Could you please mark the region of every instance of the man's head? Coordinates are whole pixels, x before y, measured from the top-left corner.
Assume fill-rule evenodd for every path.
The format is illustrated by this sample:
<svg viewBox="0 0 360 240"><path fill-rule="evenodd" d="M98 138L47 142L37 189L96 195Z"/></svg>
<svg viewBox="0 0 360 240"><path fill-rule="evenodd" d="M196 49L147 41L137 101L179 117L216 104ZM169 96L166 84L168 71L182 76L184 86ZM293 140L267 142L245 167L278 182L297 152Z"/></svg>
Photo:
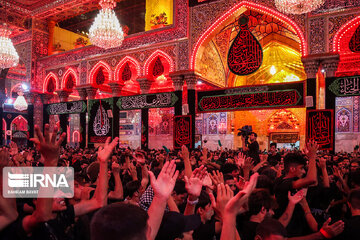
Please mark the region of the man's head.
<svg viewBox="0 0 360 240"><path fill-rule="evenodd" d="M360 160L358 159L354 159L356 160L352 160L350 163L350 172L354 172L358 169L360 168Z"/></svg>
<svg viewBox="0 0 360 240"><path fill-rule="evenodd" d="M187 192L185 188L185 182L181 180L177 180L173 191L172 194L172 196L175 202L178 206L182 204L186 200L187 196Z"/></svg>
<svg viewBox="0 0 360 240"><path fill-rule="evenodd" d="M251 132L250 135L250 141L252 142L256 141L257 135L255 132Z"/></svg>
<svg viewBox="0 0 360 240"><path fill-rule="evenodd" d="M270 152L272 153L276 153L277 151L277 144L274 142L273 141L270 145Z"/></svg>
<svg viewBox="0 0 360 240"><path fill-rule="evenodd" d="M224 174L224 178L225 184L229 185L232 191L235 191L233 192L237 191L236 182L235 178L230 174L226 174L225 176Z"/></svg>
<svg viewBox="0 0 360 240"><path fill-rule="evenodd" d="M352 215L359 215L360 213L360 188L357 188L350 191L348 198L348 204L352 213Z"/></svg>
<svg viewBox="0 0 360 240"><path fill-rule="evenodd" d="M284 169L286 176L294 177L298 177L300 178L305 174L305 170L306 160L301 154L295 153L290 153L286 155L284 159Z"/></svg>
<svg viewBox="0 0 360 240"><path fill-rule="evenodd" d="M91 235L91 240L115 239L122 240L143 240L150 239L146 237L149 236L151 231L147 225L148 215L144 210L137 206L129 204L119 203L114 203L106 206L97 211L92 219L90 227Z"/></svg>
<svg viewBox="0 0 360 240"><path fill-rule="evenodd" d="M211 205L211 201L209 196L207 192L203 191L202 191L200 195L198 204L196 206L196 212L199 214L202 221L204 224L207 220L208 222L212 217L214 213L214 211Z"/></svg>
<svg viewBox="0 0 360 240"><path fill-rule="evenodd" d="M271 217L274 213L272 209L274 205L274 200L271 196L268 190L262 189L258 189L254 191L253 191L249 198L248 203L249 209L249 213L251 216L256 215L260 218L261 222L266 217Z"/></svg>
<svg viewBox="0 0 360 240"><path fill-rule="evenodd" d="M139 191L141 186L141 184L139 180L134 180L136 181L131 181L126 184L125 188L126 196L133 200L133 201L138 202L140 201L140 195Z"/></svg>
<svg viewBox="0 0 360 240"><path fill-rule="evenodd" d="M270 218L263 221L257 226L255 240L285 240L287 235L285 227L277 220Z"/></svg>

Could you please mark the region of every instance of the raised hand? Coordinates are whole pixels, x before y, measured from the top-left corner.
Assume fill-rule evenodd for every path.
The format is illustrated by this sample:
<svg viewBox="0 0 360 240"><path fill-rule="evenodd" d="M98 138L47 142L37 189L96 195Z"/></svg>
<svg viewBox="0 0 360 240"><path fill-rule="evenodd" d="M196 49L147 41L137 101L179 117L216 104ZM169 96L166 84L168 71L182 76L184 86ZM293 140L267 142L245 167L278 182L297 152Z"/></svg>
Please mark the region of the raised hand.
<svg viewBox="0 0 360 240"><path fill-rule="evenodd" d="M212 174L211 176L210 174L210 177L214 185L217 186L217 185L223 183L224 185L224 180L223 173L221 172L218 171L220 170L214 171L213 169Z"/></svg>
<svg viewBox="0 0 360 240"><path fill-rule="evenodd" d="M231 199L233 198L234 194L232 190L230 189L229 185L219 184L217 186L217 196L216 201L214 195L211 193L209 194L212 206L214 210L221 219L224 213L225 207L230 200Z"/></svg>
<svg viewBox="0 0 360 240"><path fill-rule="evenodd" d="M316 158L316 154L319 148L318 144L313 140L314 141L310 141L306 144L306 148L305 152L309 159L314 158Z"/></svg>
<svg viewBox="0 0 360 240"><path fill-rule="evenodd" d="M38 138L36 139L34 138L30 139L37 147L37 148L43 157L46 165L49 164L56 166L57 164L58 158L59 156L61 143L65 140L66 133L62 133L58 141L56 138L58 131L58 127L56 126L54 127L52 135L50 136L49 128L49 124L45 124L44 130L44 134L41 133L39 126L35 126L35 132Z"/></svg>
<svg viewBox="0 0 360 240"><path fill-rule="evenodd" d="M115 176L115 174L119 174L120 173L120 169L121 169L119 164L115 162L113 162L112 165L112 172Z"/></svg>
<svg viewBox="0 0 360 240"><path fill-rule="evenodd" d="M320 231L324 236L324 237L329 238L329 237L332 238L336 236L337 236L343 232L344 228L344 222L340 220L331 225L328 224L331 222L331 218L329 218L323 225ZM326 235L329 235L327 236L325 236L323 232L325 232Z"/></svg>
<svg viewBox="0 0 360 240"><path fill-rule="evenodd" d="M321 169L325 169L326 167L326 165L327 159L323 157L322 156L319 160L319 166Z"/></svg>
<svg viewBox="0 0 360 240"><path fill-rule="evenodd" d="M109 159L111 155L113 150L117 144L118 142L118 137L114 138L110 144L110 142L111 138L109 136L106 140L105 144L104 146L100 146L97 153L97 157L100 162L107 162Z"/></svg>
<svg viewBox="0 0 360 240"><path fill-rule="evenodd" d="M305 194L304 189L302 189L300 190L295 194L293 195L292 196L290 190L288 193L288 198L290 202L294 205L295 205L301 201L306 195L306 192Z"/></svg>
<svg viewBox="0 0 360 240"><path fill-rule="evenodd" d="M181 148L181 153L183 158L185 159L189 159L189 150L188 149L184 144Z"/></svg>
<svg viewBox="0 0 360 240"><path fill-rule="evenodd" d="M247 157L244 162L244 169L249 170L250 170L254 167L253 160L251 157Z"/></svg>
<svg viewBox="0 0 360 240"><path fill-rule="evenodd" d="M207 174L206 171L206 167L202 166L194 170L191 177L189 179L186 175L184 178L185 182L185 187L189 195L193 197L198 198L200 195L202 188L204 179Z"/></svg>
<svg viewBox="0 0 360 240"><path fill-rule="evenodd" d="M175 160L173 160L173 161L165 163L157 179L156 178L153 172L149 171L149 173L151 185L154 191L154 198L155 196L165 201L169 198L172 192L175 185L176 180L179 174L179 171L175 171L176 169Z"/></svg>

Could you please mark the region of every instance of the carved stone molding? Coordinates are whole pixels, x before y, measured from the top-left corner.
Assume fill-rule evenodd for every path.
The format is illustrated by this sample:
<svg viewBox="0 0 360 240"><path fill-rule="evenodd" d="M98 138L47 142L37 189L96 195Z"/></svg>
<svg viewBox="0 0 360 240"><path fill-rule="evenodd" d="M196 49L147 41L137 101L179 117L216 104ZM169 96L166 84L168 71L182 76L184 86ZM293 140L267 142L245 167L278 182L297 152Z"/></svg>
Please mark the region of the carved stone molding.
<svg viewBox="0 0 360 240"><path fill-rule="evenodd" d="M113 97L120 97L122 88L124 87L124 84L121 84L117 82L110 82L109 84L111 88Z"/></svg>
<svg viewBox="0 0 360 240"><path fill-rule="evenodd" d="M140 78L136 80L139 82L139 83L141 91L141 94L148 94L151 86L151 84L147 78Z"/></svg>
<svg viewBox="0 0 360 240"><path fill-rule="evenodd" d="M170 74L170 76L172 80L175 90L176 91L182 91L185 80L184 81L184 76L182 75L174 74Z"/></svg>
<svg viewBox="0 0 360 240"><path fill-rule="evenodd" d="M315 59L306 57L303 57L302 60L306 74L308 79L311 79L316 78L316 74L318 71L320 64L320 63L319 59Z"/></svg>
<svg viewBox="0 0 360 240"><path fill-rule="evenodd" d="M68 98L70 94L70 92L65 90L57 90L56 93L57 91L60 102L67 102Z"/></svg>
<svg viewBox="0 0 360 240"><path fill-rule="evenodd" d="M196 85L197 81L196 76L193 72L191 72L184 75L184 80L186 81L188 90L194 90L196 89Z"/></svg>
<svg viewBox="0 0 360 240"><path fill-rule="evenodd" d="M335 77L335 74L338 68L338 65L340 60L340 56L338 54L334 55L336 54L332 55L330 55L323 58L321 63L326 73L326 76L329 77Z"/></svg>
<svg viewBox="0 0 360 240"><path fill-rule="evenodd" d="M96 93L98 89L91 86L90 86L86 87L86 89L87 95L89 100L91 100L95 99L96 95Z"/></svg>
<svg viewBox="0 0 360 240"><path fill-rule="evenodd" d="M26 92L24 93L24 97L25 97L28 104L33 104L35 103L35 99L37 95L37 93L31 92Z"/></svg>
<svg viewBox="0 0 360 240"><path fill-rule="evenodd" d="M87 93L86 88L82 88L79 87L75 89L77 90L80 97L80 100L86 100L87 96Z"/></svg>
<svg viewBox="0 0 360 240"><path fill-rule="evenodd" d="M41 97L43 104L49 104L51 99L52 99L54 95L52 94L47 93L43 93L42 92Z"/></svg>

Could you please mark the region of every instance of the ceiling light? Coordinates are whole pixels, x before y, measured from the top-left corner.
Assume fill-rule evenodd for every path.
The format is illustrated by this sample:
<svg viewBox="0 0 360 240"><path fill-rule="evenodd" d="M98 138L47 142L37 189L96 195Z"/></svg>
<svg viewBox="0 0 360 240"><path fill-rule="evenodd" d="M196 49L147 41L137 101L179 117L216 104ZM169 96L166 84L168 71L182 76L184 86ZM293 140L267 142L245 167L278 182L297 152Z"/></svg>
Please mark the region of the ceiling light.
<svg viewBox="0 0 360 240"><path fill-rule="evenodd" d="M102 48L107 49L117 47L121 45L124 38L123 32L121 26L113 8L116 6L116 2L113 0L100 0L100 5L103 9L100 9L99 13L96 17L93 24L90 28L89 33L89 37L92 44Z"/></svg>
<svg viewBox="0 0 360 240"><path fill-rule="evenodd" d="M7 25L3 24L0 28L0 69L2 69L14 67L17 65L19 61L19 57L13 44L10 38L11 31Z"/></svg>
<svg viewBox="0 0 360 240"><path fill-rule="evenodd" d="M271 75L275 75L277 71L275 66L273 65L270 69L270 73Z"/></svg>

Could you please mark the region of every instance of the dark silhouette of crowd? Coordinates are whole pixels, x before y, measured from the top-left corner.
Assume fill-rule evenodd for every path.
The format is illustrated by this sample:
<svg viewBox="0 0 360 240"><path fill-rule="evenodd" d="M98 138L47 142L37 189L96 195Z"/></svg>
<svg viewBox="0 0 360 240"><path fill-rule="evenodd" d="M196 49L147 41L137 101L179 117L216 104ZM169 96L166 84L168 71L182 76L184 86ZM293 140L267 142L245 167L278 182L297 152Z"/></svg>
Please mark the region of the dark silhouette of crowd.
<svg viewBox="0 0 360 240"><path fill-rule="evenodd" d="M0 195L0 239L26 239L93 240L116 239L131 240L160 239L169 240L213 239L230 240L238 239L247 240L261 240L300 239L304 240L327 239L359 239L357 232L360 226L360 155L356 147L352 153L343 152L332 154L326 151L319 151L317 143L313 141L307 143L304 150L278 150L275 142L271 144L268 154L258 154L254 160L254 151L258 146L244 147L244 151L219 148L215 151L210 151L205 148L189 149L184 146L179 150L156 150L124 149L118 148L118 139L108 139L104 145L94 149L65 148L61 147L65 134L59 135L56 127L50 132L49 125L45 125L43 133L36 125L35 130L37 138L32 140L35 147L20 149L15 143L2 147L0 151L1 176L3 167L46 167L69 166L74 168L74 198L6 198Z"/></svg>

